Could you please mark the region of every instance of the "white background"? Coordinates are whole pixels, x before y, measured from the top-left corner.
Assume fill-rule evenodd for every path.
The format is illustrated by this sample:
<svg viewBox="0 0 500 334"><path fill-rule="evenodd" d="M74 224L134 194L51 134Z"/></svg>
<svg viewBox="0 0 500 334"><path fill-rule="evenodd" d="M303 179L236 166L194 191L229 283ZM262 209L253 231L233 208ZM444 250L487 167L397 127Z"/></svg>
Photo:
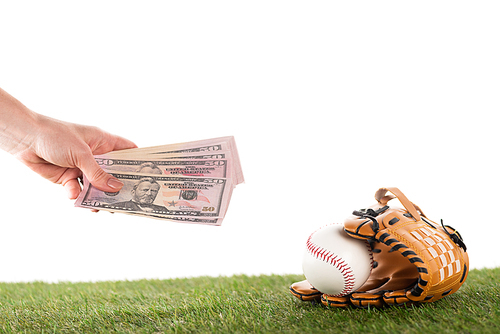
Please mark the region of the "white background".
<svg viewBox="0 0 500 334"><path fill-rule="evenodd" d="M378 187L397 186L433 220L441 219L461 232L469 249L471 268L499 266L500 209L498 168L500 67L500 7L496 1L347 1L171 1L12 1L0 4L0 86L35 111L62 120L96 126L134 141L140 147L235 135L246 181L237 187L222 227L187 225L75 208L62 187L40 178L7 153L1 151L0 281L86 281L184 277L210 275L301 273L301 259L306 237L320 225L343 221L354 210L376 203L373 196Z"/></svg>

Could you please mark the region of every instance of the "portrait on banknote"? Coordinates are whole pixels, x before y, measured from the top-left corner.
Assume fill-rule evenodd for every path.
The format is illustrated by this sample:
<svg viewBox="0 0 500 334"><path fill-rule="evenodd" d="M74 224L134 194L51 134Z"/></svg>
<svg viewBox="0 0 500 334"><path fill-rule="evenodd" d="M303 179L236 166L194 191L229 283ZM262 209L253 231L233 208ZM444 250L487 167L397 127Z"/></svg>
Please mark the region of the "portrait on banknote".
<svg viewBox="0 0 500 334"><path fill-rule="evenodd" d="M136 211L153 212L157 213L164 212L169 212L165 207L154 204L153 203L155 200L160 189L160 185L153 178L149 177L143 177L136 182L130 192L131 194L131 199L123 202L113 203L109 206L120 209Z"/></svg>
<svg viewBox="0 0 500 334"><path fill-rule="evenodd" d="M162 173L161 169L154 163L152 162L143 162L135 171L136 173L149 174L156 174L161 175Z"/></svg>

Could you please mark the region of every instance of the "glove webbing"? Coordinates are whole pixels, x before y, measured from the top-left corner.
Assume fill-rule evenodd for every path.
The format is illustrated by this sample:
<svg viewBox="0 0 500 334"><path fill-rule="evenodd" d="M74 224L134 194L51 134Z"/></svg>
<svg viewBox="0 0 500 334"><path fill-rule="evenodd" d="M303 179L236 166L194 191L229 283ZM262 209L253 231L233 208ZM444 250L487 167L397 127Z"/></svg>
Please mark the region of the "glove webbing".
<svg viewBox="0 0 500 334"><path fill-rule="evenodd" d="M398 240L392 237L389 233L385 232L379 232L373 237L378 241L390 247L391 247L390 252L398 251L413 264L415 265L419 274L419 277L414 287L410 289L412 295L416 297L420 297L425 290L428 283L429 277L428 269L424 266L419 266L419 264L425 265L424 261L412 250L407 246ZM432 296L427 296L428 299L432 298Z"/></svg>

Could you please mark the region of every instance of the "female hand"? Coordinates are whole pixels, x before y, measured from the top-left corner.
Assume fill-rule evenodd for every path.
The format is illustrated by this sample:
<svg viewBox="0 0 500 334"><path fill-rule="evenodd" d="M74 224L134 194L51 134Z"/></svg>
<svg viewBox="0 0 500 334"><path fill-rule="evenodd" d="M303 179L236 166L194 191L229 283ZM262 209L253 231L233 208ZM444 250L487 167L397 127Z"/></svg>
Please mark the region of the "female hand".
<svg viewBox="0 0 500 334"><path fill-rule="evenodd" d="M94 159L93 155L103 154L111 151L137 147L134 143L121 137L110 134L96 127L74 124L54 119L32 112L6 92L0 89L0 147L11 153L36 173L53 182L64 186L70 199L77 198L81 190L79 179L85 175L91 184L97 188L104 191L116 192L123 186L122 182L102 170Z"/></svg>

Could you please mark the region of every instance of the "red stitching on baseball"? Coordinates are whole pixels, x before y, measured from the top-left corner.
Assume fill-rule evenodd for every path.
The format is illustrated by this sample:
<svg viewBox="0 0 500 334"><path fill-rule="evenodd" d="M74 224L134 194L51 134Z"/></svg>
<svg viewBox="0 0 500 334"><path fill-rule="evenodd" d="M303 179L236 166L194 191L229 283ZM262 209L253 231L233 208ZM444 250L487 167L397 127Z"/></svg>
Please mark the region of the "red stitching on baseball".
<svg viewBox="0 0 500 334"><path fill-rule="evenodd" d="M317 258L328 263L332 265L336 268L342 273L344 280L344 289L338 294L330 296L337 297L341 297L353 292L352 290L355 284L355 279L353 274L352 269L343 259L339 259L337 255L311 242L311 238L317 232L313 232L309 237L306 244L307 250L313 255ZM373 254L370 247L369 243L365 240L370 256L370 262L372 268L373 266Z"/></svg>

